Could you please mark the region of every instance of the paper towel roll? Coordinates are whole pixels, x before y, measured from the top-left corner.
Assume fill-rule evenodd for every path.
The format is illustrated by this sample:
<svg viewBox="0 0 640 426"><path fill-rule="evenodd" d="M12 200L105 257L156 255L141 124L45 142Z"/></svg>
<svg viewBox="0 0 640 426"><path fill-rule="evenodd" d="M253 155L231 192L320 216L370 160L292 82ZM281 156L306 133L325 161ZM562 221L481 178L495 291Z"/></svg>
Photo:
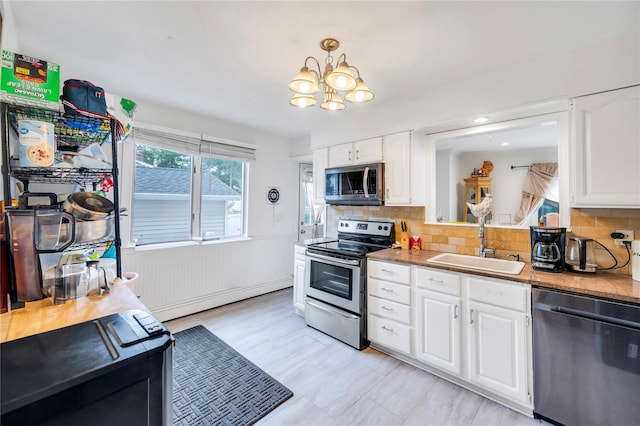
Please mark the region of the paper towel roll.
<svg viewBox="0 0 640 426"><path fill-rule="evenodd" d="M640 240L633 240L632 243L632 253L631 251L632 259L632 279L635 280L640 281Z"/></svg>

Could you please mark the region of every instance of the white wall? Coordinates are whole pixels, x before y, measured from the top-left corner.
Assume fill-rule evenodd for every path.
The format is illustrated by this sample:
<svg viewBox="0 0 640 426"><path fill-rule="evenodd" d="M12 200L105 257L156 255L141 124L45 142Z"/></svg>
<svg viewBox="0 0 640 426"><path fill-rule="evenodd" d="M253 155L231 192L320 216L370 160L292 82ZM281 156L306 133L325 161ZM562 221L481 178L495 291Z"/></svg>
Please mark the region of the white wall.
<svg viewBox="0 0 640 426"><path fill-rule="evenodd" d="M136 282L136 292L149 309L162 321L279 289L292 286L293 258L293 245L297 239L298 165L289 158L290 142L273 137L258 129L243 127L202 115L174 110L170 107L140 103L134 121L180 130L189 131L255 144L257 160L249 165L248 208L248 240L223 243L217 242L160 249L136 248L130 247L123 249L123 270L139 272L140 276ZM123 183L131 182L133 174L133 143L124 141L121 171ZM273 186L280 188L281 197L278 205L267 205L266 190ZM130 209L131 185L122 190L121 205ZM128 245L129 217L123 217L123 247Z"/></svg>
<svg viewBox="0 0 640 426"><path fill-rule="evenodd" d="M15 52L20 52L17 34L15 29L11 3L6 1L0 1L0 13L2 13L3 18L2 29L2 33L0 36L2 50L7 50Z"/></svg>
<svg viewBox="0 0 640 426"><path fill-rule="evenodd" d="M160 249L141 249L130 246L129 216L122 216L123 258L123 271L137 271L140 275L135 284L136 292L149 309L162 321L279 289L292 286L293 258L293 247L297 237L298 187L298 164L290 159L291 142L270 135L261 130L242 126L191 112L178 111L166 105L153 105L138 101L135 121L173 129L198 133L255 144L257 160L249 166L248 204L248 227L249 239L230 243L212 243ZM119 161L121 192L121 206L131 210L132 183L134 174L133 163L133 142L126 141L119 146ZM0 3L3 14L2 47L20 52L18 36L15 31L9 1ZM266 189L272 186L280 187L281 197L278 205L266 205ZM300 152L308 151L308 139L302 143Z"/></svg>

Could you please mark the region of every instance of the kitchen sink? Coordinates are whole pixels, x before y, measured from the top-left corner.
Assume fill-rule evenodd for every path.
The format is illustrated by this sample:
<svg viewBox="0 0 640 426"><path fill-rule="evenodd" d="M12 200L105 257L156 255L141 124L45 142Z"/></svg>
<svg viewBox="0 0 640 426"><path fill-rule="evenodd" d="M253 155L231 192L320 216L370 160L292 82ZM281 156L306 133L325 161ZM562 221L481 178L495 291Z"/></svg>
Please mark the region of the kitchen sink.
<svg viewBox="0 0 640 426"><path fill-rule="evenodd" d="M523 270L525 263L520 261L514 261L491 258L485 258L473 256L449 253L443 253L427 260L428 264L451 266L466 269L499 273L517 275Z"/></svg>

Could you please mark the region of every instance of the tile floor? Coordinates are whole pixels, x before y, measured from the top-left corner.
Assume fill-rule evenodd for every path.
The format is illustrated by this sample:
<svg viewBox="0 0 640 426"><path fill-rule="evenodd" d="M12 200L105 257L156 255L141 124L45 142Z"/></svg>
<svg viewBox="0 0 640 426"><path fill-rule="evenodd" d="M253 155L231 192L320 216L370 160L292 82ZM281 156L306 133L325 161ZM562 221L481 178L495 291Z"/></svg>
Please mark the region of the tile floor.
<svg viewBox="0 0 640 426"><path fill-rule="evenodd" d="M307 326L303 318L295 314L292 299L292 289L290 288L171 321L165 323L173 333L201 324L207 328L294 392L294 396L259 421L258 425L483 425L489 426L512 425L549 425L544 422L527 417L458 386L371 348L359 351Z"/></svg>

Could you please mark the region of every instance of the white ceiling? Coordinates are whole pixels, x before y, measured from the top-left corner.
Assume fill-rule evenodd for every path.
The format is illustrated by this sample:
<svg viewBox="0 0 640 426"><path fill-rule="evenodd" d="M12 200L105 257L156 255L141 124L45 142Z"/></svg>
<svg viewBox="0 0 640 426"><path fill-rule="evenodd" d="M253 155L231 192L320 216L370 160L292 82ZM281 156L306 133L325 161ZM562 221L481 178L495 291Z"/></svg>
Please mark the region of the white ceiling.
<svg viewBox="0 0 640 426"><path fill-rule="evenodd" d="M584 1L511 1L505 2L403 1L321 1L9 1L18 37L20 52L60 64L63 78L83 78L103 87L108 91L140 102L162 104L264 129L286 137L304 137L317 125L330 125L331 114L349 114L350 109L366 109L371 104L347 104L347 111L327 112L315 106L313 111L301 111L288 105L291 93L286 85L300 69L306 56L313 55L324 62L324 53L319 46L320 39L333 36L342 43L337 53L346 53L349 63L358 67L364 80L375 93L374 103L379 105L429 91L438 86L451 83L471 75L520 64L580 48L590 44L639 31L640 2Z"/></svg>

